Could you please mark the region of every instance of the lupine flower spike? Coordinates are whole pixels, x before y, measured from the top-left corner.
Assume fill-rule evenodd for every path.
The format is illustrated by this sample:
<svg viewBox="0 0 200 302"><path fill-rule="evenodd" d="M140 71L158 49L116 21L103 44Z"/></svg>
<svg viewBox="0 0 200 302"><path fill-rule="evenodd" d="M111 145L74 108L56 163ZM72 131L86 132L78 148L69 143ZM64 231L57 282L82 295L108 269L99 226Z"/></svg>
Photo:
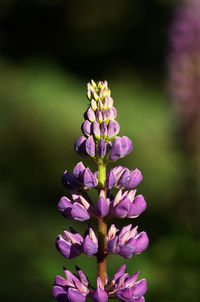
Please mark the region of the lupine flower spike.
<svg viewBox="0 0 200 302"><path fill-rule="evenodd" d="M145 279L137 280L139 272L131 276L125 272L125 265L121 266L109 283L107 273L106 261L110 254L118 254L125 258L129 258L142 252L147 248L149 241L147 234L143 231L139 233L138 226L126 225L120 231L115 224L111 224L107 232L107 225L108 221L113 218L135 218L141 214L146 208L146 202L142 194L136 195L137 187L143 179L141 172L136 168L132 170L122 166L116 166L106 173L106 168L108 164L117 160L127 155L132 151L133 147L132 141L126 136L118 136L120 129L119 123L116 121L117 115L117 110L113 105L113 101L110 90L106 81L96 83L92 80L87 86L87 96L90 103L84 115L85 120L81 127L83 134L75 143L75 149L78 154L82 156L89 156L97 163L98 170L93 172L81 162L75 166L72 173L66 170L62 177L62 183L66 187L70 194L69 198L63 196L58 203L58 209L65 218L81 222L95 218L98 225L98 233L96 235L91 225L82 235L71 228L64 230L62 235L58 235L56 241L56 246L58 250L65 258L69 259L77 257L82 253L90 257L96 256L97 262L97 279L92 286L85 274L80 268L76 267L76 274L71 273L70 271L64 268L65 278L56 275L53 288L53 295L56 300L60 302L84 302L88 296L96 302L105 302L110 298L115 298L120 301L145 302L144 295L147 289L147 284ZM90 188L98 191L98 196L97 200L91 200L87 192ZM110 191L115 187L115 193Z"/></svg>

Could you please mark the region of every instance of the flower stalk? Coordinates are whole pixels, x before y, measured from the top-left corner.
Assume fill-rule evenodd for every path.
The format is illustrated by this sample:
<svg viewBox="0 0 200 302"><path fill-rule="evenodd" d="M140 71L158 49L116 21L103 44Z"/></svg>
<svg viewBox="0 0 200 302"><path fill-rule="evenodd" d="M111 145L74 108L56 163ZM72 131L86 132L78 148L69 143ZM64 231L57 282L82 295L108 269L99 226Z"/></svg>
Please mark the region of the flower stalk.
<svg viewBox="0 0 200 302"><path fill-rule="evenodd" d="M101 279L102 282L104 286L106 285L107 269L106 260L107 256L106 251L106 242L107 228L107 224L102 217L99 219L98 220L98 234L99 248L97 256L97 265L98 275Z"/></svg>

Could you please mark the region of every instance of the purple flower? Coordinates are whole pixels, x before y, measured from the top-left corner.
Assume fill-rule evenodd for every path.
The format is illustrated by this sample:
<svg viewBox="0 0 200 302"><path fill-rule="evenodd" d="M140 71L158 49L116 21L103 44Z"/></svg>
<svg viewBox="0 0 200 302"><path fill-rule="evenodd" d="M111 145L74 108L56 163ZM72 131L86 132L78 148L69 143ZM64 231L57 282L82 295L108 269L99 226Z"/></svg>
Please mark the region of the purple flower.
<svg viewBox="0 0 200 302"><path fill-rule="evenodd" d="M85 134L87 136L91 135L91 133L92 123L87 120L82 124L82 128L83 134Z"/></svg>
<svg viewBox="0 0 200 302"><path fill-rule="evenodd" d="M111 161L115 161L127 155L132 151L133 147L132 142L129 138L125 136L119 137L117 136L115 139L110 152L109 157L109 158Z"/></svg>
<svg viewBox="0 0 200 302"><path fill-rule="evenodd" d="M64 196L61 198L58 204L58 209L62 214L65 217L69 219L71 219L79 221L84 221L89 219L90 218L89 209L91 212L91 206L87 199L81 195L79 194L72 194L73 201Z"/></svg>
<svg viewBox="0 0 200 302"><path fill-rule="evenodd" d="M104 138L108 137L107 136L107 126L105 121L104 120L101 124L100 128L101 136Z"/></svg>
<svg viewBox="0 0 200 302"><path fill-rule="evenodd" d="M146 233L142 232L138 234L137 230L137 226L131 230L132 226L130 223L130 225L123 227L121 231L119 233L119 230L114 226L116 225L111 225L107 237L107 251L110 253L119 254L124 257L126 258L130 258L131 257L135 254L139 254L147 248L149 241Z"/></svg>
<svg viewBox="0 0 200 302"><path fill-rule="evenodd" d="M96 254L98 250L98 240L94 232L90 227L87 235L86 233L86 235L84 239L82 249L83 247L83 252L89 256Z"/></svg>
<svg viewBox="0 0 200 302"><path fill-rule="evenodd" d="M106 155L106 146L105 142L103 138L100 138L99 143L98 141L97 151L98 155L102 158Z"/></svg>
<svg viewBox="0 0 200 302"><path fill-rule="evenodd" d="M143 196L143 195L139 194L141 195L136 196L132 202L131 203L130 210L127 216L129 218L134 218L140 215L146 208L146 202Z"/></svg>
<svg viewBox="0 0 200 302"><path fill-rule="evenodd" d="M68 302L66 301L75 302L84 302L89 292L89 291L88 287L87 289L88 281L86 282L87 279L84 273L78 269L77 268L78 277L77 277L68 270L64 269L64 274L65 272L66 279L58 275L55 278L53 289L53 297L60 302ZM84 278L84 283L83 281Z"/></svg>
<svg viewBox="0 0 200 302"><path fill-rule="evenodd" d="M82 155L87 155L85 147L86 139L86 137L84 136L80 136L82 137L79 137L76 141L74 146L75 150L79 155L84 156Z"/></svg>
<svg viewBox="0 0 200 302"><path fill-rule="evenodd" d="M142 280L137 281L137 278L139 274L139 270L137 273L130 277L129 277L128 273L124 274L125 269L125 265L123 265L119 270L117 275L116 273L114 279L113 277L112 284L114 283L113 292L115 295L115 297L121 301L127 302L131 301L136 302L144 302L145 300L143 296L146 293L147 289L147 283L145 279L140 279Z"/></svg>
<svg viewBox="0 0 200 302"><path fill-rule="evenodd" d="M111 204L112 211L112 215L120 218L124 218L126 217L130 218L134 218L140 215L146 208L146 202L143 196L139 195L135 197L136 191L137 190L125 191L123 194L122 190L119 190L116 195Z"/></svg>
<svg viewBox="0 0 200 302"><path fill-rule="evenodd" d="M94 122L96 120L94 111L93 110L90 106L89 109L87 111L87 117L90 122Z"/></svg>
<svg viewBox="0 0 200 302"><path fill-rule="evenodd" d="M87 138L85 145L86 153L91 156L95 156L95 143L93 137L94 136L89 136L89 138Z"/></svg>
<svg viewBox="0 0 200 302"><path fill-rule="evenodd" d="M143 177L140 171L137 169L130 170L124 167L120 166L116 166L110 170L107 176L106 181L105 183L109 190L110 189L113 187L115 187L123 189L130 189L134 188L138 185L139 185L143 178Z"/></svg>
<svg viewBox="0 0 200 302"><path fill-rule="evenodd" d="M92 294L92 299L96 302L106 302L108 299L108 295L104 288L104 287L100 278L101 277L97 277L97 287L96 291Z"/></svg>
<svg viewBox="0 0 200 302"><path fill-rule="evenodd" d="M102 189L99 195L99 198L96 204L96 212L97 216L103 217L107 216L109 212L110 200L108 198L104 199L104 192Z"/></svg>
<svg viewBox="0 0 200 302"><path fill-rule="evenodd" d="M100 109L97 109L96 112L96 120L100 123L102 123L103 119L103 117L102 113Z"/></svg>
<svg viewBox="0 0 200 302"><path fill-rule="evenodd" d="M58 237L56 239L56 246L60 253L66 258L71 259L76 257L80 255L82 251L82 249L83 237L78 233L73 230L72 231L74 232L69 232L65 230L64 231L64 235L58 235Z"/></svg>
<svg viewBox="0 0 200 302"><path fill-rule="evenodd" d="M115 120L117 116L117 111L115 107L111 107L113 108L109 108L108 111L109 116L109 120Z"/></svg>
<svg viewBox="0 0 200 302"><path fill-rule="evenodd" d="M118 134L120 130L120 126L118 122L117 121L113 121L111 120L108 125L108 129L107 133L108 139L112 139L113 138Z"/></svg>
<svg viewBox="0 0 200 302"><path fill-rule="evenodd" d="M73 174L72 174L66 170L63 175L62 178L62 182L64 186L68 189L72 191L79 190L86 188L92 188L97 186L97 180L89 168L85 168L82 162L80 162L74 167Z"/></svg>
<svg viewBox="0 0 200 302"><path fill-rule="evenodd" d="M100 139L100 128L99 123L95 121L92 126L92 130L95 137L95 138Z"/></svg>

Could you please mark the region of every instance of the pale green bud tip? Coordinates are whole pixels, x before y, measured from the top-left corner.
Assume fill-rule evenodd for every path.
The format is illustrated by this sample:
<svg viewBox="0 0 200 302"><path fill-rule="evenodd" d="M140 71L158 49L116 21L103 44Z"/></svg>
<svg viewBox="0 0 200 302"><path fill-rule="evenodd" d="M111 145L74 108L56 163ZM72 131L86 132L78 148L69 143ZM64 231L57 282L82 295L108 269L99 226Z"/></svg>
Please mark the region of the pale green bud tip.
<svg viewBox="0 0 200 302"><path fill-rule="evenodd" d="M87 84L87 96L88 98L91 102L92 109L95 111L98 107L101 111L104 108L110 107L106 99L110 97L111 93L110 88L109 90L107 81L100 81L96 83L94 80L91 80L91 82ZM95 103L96 101L96 105Z"/></svg>
<svg viewBox="0 0 200 302"><path fill-rule="evenodd" d="M91 83L94 89L95 88L97 87L97 84L92 80L91 79Z"/></svg>

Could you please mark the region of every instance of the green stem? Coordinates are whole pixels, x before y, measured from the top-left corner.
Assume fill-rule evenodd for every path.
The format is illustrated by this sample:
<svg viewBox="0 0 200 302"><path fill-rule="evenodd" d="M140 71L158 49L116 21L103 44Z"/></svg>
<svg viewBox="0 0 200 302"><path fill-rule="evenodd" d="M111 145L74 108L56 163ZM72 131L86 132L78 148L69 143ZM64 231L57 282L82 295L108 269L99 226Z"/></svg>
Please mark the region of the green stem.
<svg viewBox="0 0 200 302"><path fill-rule="evenodd" d="M102 163L101 162L98 166L99 176L99 184L101 188L105 188L104 187L106 176L106 166Z"/></svg>
<svg viewBox="0 0 200 302"><path fill-rule="evenodd" d="M101 279L104 286L105 286L106 282L107 273L106 260L106 252L105 254L106 248L106 241L107 229L107 225L102 216L98 220L98 241L99 245L97 259L97 263L98 275ZM106 190L105 186L106 174L106 166L101 162L98 167L99 175L99 185L104 191L105 197L106 199Z"/></svg>

